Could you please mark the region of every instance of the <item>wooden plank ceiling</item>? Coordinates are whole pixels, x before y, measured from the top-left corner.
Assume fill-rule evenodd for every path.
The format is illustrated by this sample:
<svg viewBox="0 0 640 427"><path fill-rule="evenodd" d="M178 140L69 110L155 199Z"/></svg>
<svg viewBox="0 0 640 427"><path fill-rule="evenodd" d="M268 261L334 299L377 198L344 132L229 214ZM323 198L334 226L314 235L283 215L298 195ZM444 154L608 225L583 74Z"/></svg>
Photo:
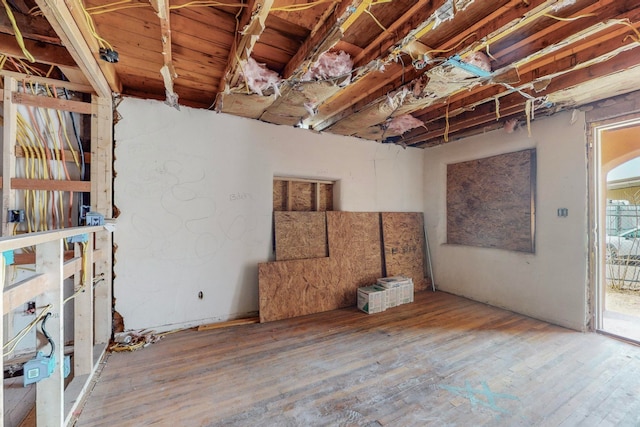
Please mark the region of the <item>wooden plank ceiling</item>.
<svg viewBox="0 0 640 427"><path fill-rule="evenodd" d="M165 100L168 104L207 108L268 122L410 146L425 147L440 144L469 134L502 127L524 126L535 117L640 89L640 31L640 3L636 0L205 0L113 0L6 0L6 7L0 8L0 51L5 69L50 75L93 85L99 93L94 73L102 74L112 91L126 95ZM346 52L354 63L351 73L310 80L304 75L324 52ZM278 74L273 84L260 92L247 86L243 77L249 57ZM78 47L71 46L74 35L91 50L95 64L79 64ZM110 63L100 59L100 47L118 52L118 62ZM65 21L65 16L72 16L78 31L67 30L55 19ZM483 69L466 65L479 56L490 66ZM397 127L401 119L413 119L409 126ZM24 40L25 49L20 48L15 27ZM27 52L36 60L29 63ZM7 15L9 9L16 23Z"/></svg>

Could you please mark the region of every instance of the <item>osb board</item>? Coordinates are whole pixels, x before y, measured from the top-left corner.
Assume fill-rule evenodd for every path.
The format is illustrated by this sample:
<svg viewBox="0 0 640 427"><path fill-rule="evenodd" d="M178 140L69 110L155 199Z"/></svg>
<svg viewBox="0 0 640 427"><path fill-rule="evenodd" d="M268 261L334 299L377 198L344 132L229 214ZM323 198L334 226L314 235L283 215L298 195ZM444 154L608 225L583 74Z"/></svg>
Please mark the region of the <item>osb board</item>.
<svg viewBox="0 0 640 427"><path fill-rule="evenodd" d="M320 186L319 193L319 198L318 202L319 206L319 211L333 211L333 184L324 184L320 183L322 184L317 184Z"/></svg>
<svg viewBox="0 0 640 427"><path fill-rule="evenodd" d="M376 212L353 212L327 211L327 231L329 243L329 256L336 261L341 275L351 286L346 289L346 293L343 295L345 303L356 304L356 287L374 284L383 273L382 256L382 245L380 227L380 214Z"/></svg>
<svg viewBox="0 0 640 427"><path fill-rule="evenodd" d="M279 180L273 180L273 211L287 211L287 182Z"/></svg>
<svg viewBox="0 0 640 427"><path fill-rule="evenodd" d="M310 182L299 182L294 181L290 182L291 188L291 211L315 211L315 184Z"/></svg>
<svg viewBox="0 0 640 427"><path fill-rule="evenodd" d="M274 212L276 261L289 260L319 258L323 258L328 256L326 225L325 212Z"/></svg>
<svg viewBox="0 0 640 427"><path fill-rule="evenodd" d="M340 303L340 287L344 286L344 282L336 270L335 261L329 258L321 258L319 259L280 261L258 264L259 276L259 307L260 321L265 322L306 315L334 309L347 306Z"/></svg>
<svg viewBox="0 0 640 427"><path fill-rule="evenodd" d="M331 82L302 82L291 90L287 92L269 107L260 118L261 120L276 124L292 126L298 124L305 117L309 115L307 107L314 108L319 105L325 100L337 93L342 88Z"/></svg>
<svg viewBox="0 0 640 427"><path fill-rule="evenodd" d="M416 290L425 289L423 261L424 257L424 237L422 213L382 213L383 232L381 232L381 214L376 212L343 212L327 211L326 218L329 253L329 258L280 261L259 264L259 306L261 323L356 305L356 291L358 287L375 283L376 279L385 275L382 252L382 235L385 236L386 275L403 274L413 278Z"/></svg>
<svg viewBox="0 0 640 427"><path fill-rule="evenodd" d="M381 246L379 213L331 212L326 212L328 242L330 247L330 258L282 261L259 264L260 317L262 322L271 321L356 305L357 287L372 284L383 275Z"/></svg>
<svg viewBox="0 0 640 427"><path fill-rule="evenodd" d="M425 256L424 224L422 213L388 212L381 214L386 276L404 275L412 278L416 290L426 289L427 285L425 278L424 262Z"/></svg>
<svg viewBox="0 0 640 427"><path fill-rule="evenodd" d="M535 223L534 212L536 173L536 153L535 148L521 151L449 165L447 169L447 243L503 249L526 252L535 252L534 227Z"/></svg>
<svg viewBox="0 0 640 427"><path fill-rule="evenodd" d="M234 93L223 94L221 111L230 114L249 118L258 119L263 113L276 99L275 95L265 96L261 96L256 94Z"/></svg>

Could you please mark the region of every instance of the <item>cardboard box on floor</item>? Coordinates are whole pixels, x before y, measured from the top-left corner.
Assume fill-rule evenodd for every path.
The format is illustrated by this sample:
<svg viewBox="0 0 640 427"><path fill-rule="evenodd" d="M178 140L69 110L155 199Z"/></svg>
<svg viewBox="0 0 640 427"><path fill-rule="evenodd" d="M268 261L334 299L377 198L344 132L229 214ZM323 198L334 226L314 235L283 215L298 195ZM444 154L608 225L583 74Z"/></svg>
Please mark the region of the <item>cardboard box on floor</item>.
<svg viewBox="0 0 640 427"><path fill-rule="evenodd" d="M369 314L381 312L389 308L408 303L413 302L414 298L414 288L412 279L404 276L385 277L378 279L376 285L358 288L357 303L359 309Z"/></svg>

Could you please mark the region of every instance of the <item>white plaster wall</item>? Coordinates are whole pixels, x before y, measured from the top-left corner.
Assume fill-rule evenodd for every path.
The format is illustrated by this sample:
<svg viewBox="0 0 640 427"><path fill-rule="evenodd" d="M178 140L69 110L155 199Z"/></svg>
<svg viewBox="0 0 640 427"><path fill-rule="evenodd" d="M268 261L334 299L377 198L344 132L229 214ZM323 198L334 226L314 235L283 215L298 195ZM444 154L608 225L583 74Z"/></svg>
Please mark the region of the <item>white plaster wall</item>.
<svg viewBox="0 0 640 427"><path fill-rule="evenodd" d="M526 128L510 134L500 130L424 150L425 206L425 219L431 244L435 281L439 289L581 331L585 326L586 311L587 243L587 182L585 121L582 112L571 125L571 114L563 113L552 117L539 119L532 123L532 138L528 137ZM536 254L446 244L446 165L535 147L537 151ZM557 217L557 207L570 210L567 218Z"/></svg>
<svg viewBox="0 0 640 427"><path fill-rule="evenodd" d="M114 287L117 310L123 315L126 329L154 328L160 330L190 326L238 317L258 310L257 263L272 260L272 176L292 176L339 180L338 209L352 211L422 211L424 204L422 150L383 144L263 123L208 111L184 108L178 111L161 102L126 98L117 109L122 118L115 127L115 203L121 212L114 237L117 246ZM197 296L200 290L205 295L201 301Z"/></svg>

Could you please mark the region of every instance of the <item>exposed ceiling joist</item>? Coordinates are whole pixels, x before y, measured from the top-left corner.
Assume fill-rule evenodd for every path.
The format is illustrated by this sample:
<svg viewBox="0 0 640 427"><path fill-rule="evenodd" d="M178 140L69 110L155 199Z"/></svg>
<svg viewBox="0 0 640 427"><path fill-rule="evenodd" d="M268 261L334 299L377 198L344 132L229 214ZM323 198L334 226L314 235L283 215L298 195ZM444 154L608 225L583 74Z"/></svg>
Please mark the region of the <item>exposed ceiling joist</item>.
<svg viewBox="0 0 640 427"><path fill-rule="evenodd" d="M232 48L228 63L223 78L220 83L219 89L220 93L237 84L240 74L242 61L246 61L250 56L256 43L265 29L265 22L268 15L273 4L274 0L250 0L242 14L242 22L248 22L243 27L239 28L241 37Z"/></svg>
<svg viewBox="0 0 640 427"><path fill-rule="evenodd" d="M64 46L48 44L27 39L23 39L25 47L36 60L37 62L49 65L58 65L70 67L77 67L76 62ZM26 56L21 48L18 44L15 37L11 35L0 33L0 53L7 56L27 60Z"/></svg>
<svg viewBox="0 0 640 427"><path fill-rule="evenodd" d="M116 78L123 78L126 95L163 99L172 86L181 104L209 109L214 98L220 111L269 122L406 145L425 146L444 141L445 127L452 138L500 126L506 117L523 120L525 102L535 100L535 113L546 114L589 98L589 85L626 71L639 69L640 5L636 0L332 0L218 0L192 2L188 0L124 0L120 2L85 1L99 35L113 43L122 60L116 64L96 63L98 44L88 29L80 0L36 0L44 8L64 10L44 14L56 30L54 34L31 10L32 0L16 0L10 4L22 27L26 42L38 58L37 70L47 70L52 63L79 82L78 70L91 79L93 87L105 89L96 70L99 66L110 86L118 85ZM0 16L0 52L20 58L8 18ZM243 63L251 57L261 64L243 85L240 79ZM465 71L469 60L480 56L485 74ZM390 125L393 118L409 119L416 128L405 129ZM66 45L72 55L64 55L55 44ZM72 19L77 23L75 32L64 28ZM84 38L89 49L73 45ZM625 89L608 82L615 94ZM550 107L546 97L561 103ZM84 64L79 70L70 62Z"/></svg>
<svg viewBox="0 0 640 427"><path fill-rule="evenodd" d="M178 96L174 91L173 81L177 76L173 63L172 48L172 40L170 18L169 0L150 0L152 6L156 12L160 21L163 61L163 65L160 70L164 83L166 95L166 103L176 108L179 108L178 100Z"/></svg>
<svg viewBox="0 0 640 427"><path fill-rule="evenodd" d="M295 75L300 74L303 70L302 64L311 65L322 53L328 50L338 42L344 33L355 20L353 18L360 10L365 1L361 0L344 0L339 2L329 15L321 21L322 25L320 26L308 36L301 47L284 68L282 75L284 79L288 79Z"/></svg>
<svg viewBox="0 0 640 427"><path fill-rule="evenodd" d="M49 23L44 17L20 14L14 14L15 24L20 30L25 39L60 45L60 39ZM15 35L13 24L7 14L0 14L0 33Z"/></svg>
<svg viewBox="0 0 640 427"><path fill-rule="evenodd" d="M70 0L70 3L75 4L76 16L72 14L70 7L62 0L35 0L40 9L60 38L63 43L98 95L102 97L111 98L112 91L117 92L122 90L116 73L111 64L103 63L99 64L96 58L98 50L95 40L93 50L89 45L87 40L90 36L84 19L80 20L77 18L81 12L76 0ZM79 26L85 27L83 32Z"/></svg>

